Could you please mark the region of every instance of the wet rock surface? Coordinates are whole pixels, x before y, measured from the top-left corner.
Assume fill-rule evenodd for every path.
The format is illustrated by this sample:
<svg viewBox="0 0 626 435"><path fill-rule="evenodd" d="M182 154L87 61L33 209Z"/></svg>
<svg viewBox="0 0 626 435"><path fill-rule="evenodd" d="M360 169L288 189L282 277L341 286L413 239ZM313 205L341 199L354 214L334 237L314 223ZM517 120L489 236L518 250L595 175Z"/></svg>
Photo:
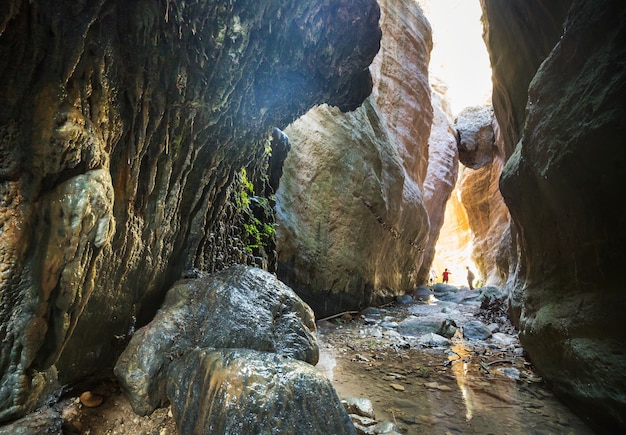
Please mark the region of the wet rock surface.
<svg viewBox="0 0 626 435"><path fill-rule="evenodd" d="M508 320L501 302L483 296L494 289L476 291L450 286L437 286L442 291L426 292L421 288L414 297L415 303L405 305L393 304L379 308L370 307L359 314L319 322L320 361L315 368L328 378L359 433L368 434L401 433L405 434L486 433L516 433L590 435L594 433L576 415L557 400L526 358L515 329ZM87 408L81 405L78 397L62 399L52 410L49 428L59 427L58 414L62 417L63 433L102 435L138 433L168 435L177 433L172 408L160 408L150 415L138 417L115 383L105 383L91 389L93 393L104 397L103 403L95 408ZM441 316L458 324L460 331L449 340L433 345L423 343L423 339L433 335L403 336L393 327L382 326L398 324L410 316ZM495 331L490 339L470 341L463 339L461 331L467 321L478 321ZM225 350L217 360L223 360L231 350ZM460 303L442 299L457 299L465 302Z"/></svg>
<svg viewBox="0 0 626 435"><path fill-rule="evenodd" d="M240 174L243 167L264 177L266 142L274 126L283 127L314 106L325 102L345 110L355 110L371 92L372 82L368 67L380 47L379 8L375 0L342 2L262 0L227 2L191 0L182 2L142 0L72 1L42 1L2 0L0 18L0 124L0 328L4 332L0 350L0 422L20 417L48 399L46 385L58 381L62 385L109 372L132 331L152 319L166 292L185 270L195 268L213 272L237 263L257 262L249 257L238 201L241 197Z"/></svg>
<svg viewBox="0 0 626 435"><path fill-rule="evenodd" d="M274 354L244 349L228 349L215 351L194 350L170 366L167 388L179 434L284 434L298 435L357 434L330 381L311 365L304 362Z"/></svg>
<svg viewBox="0 0 626 435"><path fill-rule="evenodd" d="M312 310L290 289L283 284L274 276L260 269L239 265L208 276L180 281L168 293L164 303L152 322L137 331L115 365L115 372L129 398L134 410L140 415L148 414L167 402L166 387L168 368L171 363L197 348L242 348L270 352L316 364L319 356L315 333L315 325ZM202 401L202 397L193 395L195 400Z"/></svg>
<svg viewBox="0 0 626 435"><path fill-rule="evenodd" d="M517 331L508 320L502 301L493 298L494 288L471 290L460 287L437 285L434 292L426 293L421 290L412 305L393 304L380 308L369 308L349 321L333 320L318 322L318 334L321 351L320 362L317 367L331 379L340 397L367 399L372 403L373 421L368 421L370 433L384 433L373 431L374 424L384 422L396 425L398 434L482 433L593 434L592 430L556 398L528 360L519 342ZM410 316L416 317L436 317L455 322L460 330L449 340L443 340L436 344L427 340L434 337L432 333L417 336L403 335L397 328L383 326L395 323L399 325ZM490 331L500 330L487 338L469 340L464 338L463 331L475 322ZM360 422L353 416L357 429Z"/></svg>

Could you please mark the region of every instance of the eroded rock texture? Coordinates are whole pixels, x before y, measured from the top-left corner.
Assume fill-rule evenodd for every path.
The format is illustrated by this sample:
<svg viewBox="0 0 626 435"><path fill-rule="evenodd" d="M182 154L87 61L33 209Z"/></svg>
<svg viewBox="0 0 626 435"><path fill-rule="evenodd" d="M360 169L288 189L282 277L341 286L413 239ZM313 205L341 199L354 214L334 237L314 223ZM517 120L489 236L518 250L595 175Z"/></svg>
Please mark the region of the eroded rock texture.
<svg viewBox="0 0 626 435"><path fill-rule="evenodd" d="M522 342L537 367L561 396L601 427L614 433L626 427L626 365L624 356L626 300L621 272L626 257L624 249L626 208L620 201L626 157L626 149L623 145L626 132L625 112L626 89L626 9L621 1L575 0L564 23L561 9L567 2L510 2L486 1L490 51L504 50L511 56L534 52L538 58L549 48L549 54L536 73L530 85L526 121L520 143L504 168L501 189L519 233L520 263L514 282L514 311L518 314ZM563 31L562 37L538 40L514 30L530 22L535 27ZM501 85L510 80L516 90L522 85L496 68L494 81ZM495 41L522 41L527 47L519 51L517 43L507 49ZM495 109L500 125L513 122L502 118ZM514 91L497 87L496 91L506 94ZM557 12L547 6L559 4Z"/></svg>
<svg viewBox="0 0 626 435"><path fill-rule="evenodd" d="M508 251L503 254L501 247L509 243L509 232L510 216L499 189L499 180L505 160L503 141L491 108L487 106L465 108L459 115L455 123L460 138L459 145L459 159L465 167L458 181L458 187L472 236L471 249L471 258L477 269L477 281L484 285L496 285L501 286L508 280L509 268L505 260L511 255Z"/></svg>
<svg viewBox="0 0 626 435"><path fill-rule="evenodd" d="M495 114L502 129L506 157L510 156L520 138L525 119L525 109L528 97L528 87L538 68L558 41L563 32L564 20L573 0L537 0L529 2L518 0L507 2L495 0L481 0L484 19L484 38L488 48L492 71L493 91L492 100Z"/></svg>
<svg viewBox="0 0 626 435"><path fill-rule="evenodd" d="M431 105L431 91L428 78L428 67L432 45L432 34L429 22L416 2L409 0L381 0L381 26L383 33L380 52L375 58L371 67L374 84L373 93L385 123L395 142L404 166L409 177L421 186L425 179L429 162L428 142L433 116L433 109Z"/></svg>
<svg viewBox="0 0 626 435"><path fill-rule="evenodd" d="M0 420L15 418L32 408L59 371L61 384L110 368L137 322L140 326L152 317L167 288L187 269L217 270L230 264L250 261L240 218L244 186L242 167L257 175L273 125L283 127L315 105L326 102L346 110L355 109L372 90L368 67L379 48L379 8L374 0L342 1L199 1L172 2L99 0L91 2L26 0L4 0L0 6L0 189L0 327L3 339L0 351Z"/></svg>
<svg viewBox="0 0 626 435"><path fill-rule="evenodd" d="M274 276L260 269L242 265L237 265L205 277L181 280L168 291L164 303L151 322L137 331L116 363L115 372L136 413L146 415L166 402L165 384L169 363L196 348L243 348L275 353L287 357L298 359L314 365L319 361L319 350L315 335L315 326L313 312L297 295Z"/></svg>
<svg viewBox="0 0 626 435"><path fill-rule="evenodd" d="M210 351L197 349L171 365L168 375L167 392L172 404L172 410L180 433L208 434L319 434L356 435L356 430L330 382L324 375L312 366L301 361L282 357L278 355L244 349L229 349ZM202 400L189 400L201 396Z"/></svg>
<svg viewBox="0 0 626 435"><path fill-rule="evenodd" d="M318 317L381 302L383 298L412 287L428 228L426 214L417 185L407 178L400 158L371 97L356 111L344 114L327 106L316 107L286 130L294 145L286 161L285 172L277 196L277 208L279 259L278 275L311 305Z"/></svg>
<svg viewBox="0 0 626 435"><path fill-rule="evenodd" d="M279 257L278 274L311 305L319 317L346 309L353 309L382 301L387 297L412 289L416 283L417 271L421 263L428 231L428 221L420 190L426 171L427 142L432 115L426 65L431 46L429 25L414 1L382 1L383 36L380 57L374 64L375 96L353 113L343 114L327 107L316 108L285 130L293 146L285 164L285 172L277 197L277 210Z"/></svg>
<svg viewBox="0 0 626 435"><path fill-rule="evenodd" d="M428 213L430 227L428 241L425 248L423 261L418 276L418 283L427 283L431 277L431 268L438 276L442 270L437 273L437 266L433 267L433 262L436 252L435 248L438 243L440 231L444 223L444 218L451 194L457 182L459 165L456 131L451 120L452 116L445 97L445 87L441 84L434 85L431 94L434 115L428 143L428 154L429 158L427 174L423 187L424 203Z"/></svg>

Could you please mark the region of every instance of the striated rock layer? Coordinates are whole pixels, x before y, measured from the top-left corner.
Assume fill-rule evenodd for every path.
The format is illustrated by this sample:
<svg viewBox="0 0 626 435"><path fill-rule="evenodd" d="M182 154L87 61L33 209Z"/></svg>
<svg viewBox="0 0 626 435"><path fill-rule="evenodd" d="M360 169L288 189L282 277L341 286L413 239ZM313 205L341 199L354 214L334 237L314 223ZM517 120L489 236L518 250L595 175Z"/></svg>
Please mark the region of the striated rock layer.
<svg viewBox="0 0 626 435"><path fill-rule="evenodd" d="M499 189L499 180L505 160L504 155L504 144L491 108L486 106L465 108L459 115L455 123L460 139L459 148L460 160L466 167L460 176L458 183L458 188L468 221L469 229L472 235L471 258L476 267L478 284L502 286L507 280L509 269L506 265L502 265L500 246L508 244L510 216Z"/></svg>
<svg viewBox="0 0 626 435"><path fill-rule="evenodd" d="M512 284L514 313L518 316L522 342L537 367L560 395L604 431L615 433L626 430L626 365L623 346L626 341L626 301L620 269L626 260L624 250L626 209L620 198L626 161L626 150L623 145L626 130L624 102L626 98L626 9L621 1L575 0L564 23L560 13L547 14L549 10L522 9L528 2L521 2L515 7L507 2L485 2L490 39L525 41L515 29L530 22L539 27L564 29L562 38L553 41L551 51L536 73L530 85L525 124L519 144L504 168L501 189L519 234L520 263ZM551 38L540 42L530 37L523 52L542 53ZM495 71L496 81L501 84L515 79L502 77L503 71ZM506 49L512 57L519 55L516 44ZM500 125L508 123L496 112ZM518 16L514 23L502 17ZM502 13L492 12L497 5ZM505 33L499 37L496 28Z"/></svg>
<svg viewBox="0 0 626 435"><path fill-rule="evenodd" d="M34 407L58 379L61 385L110 368L132 332L152 317L167 288L186 270L196 268L211 271L250 260L246 239L259 233L242 223L256 180L248 180L244 173L262 176L266 145L273 126L285 126L313 106L326 102L347 111L356 108L372 90L369 66L380 45L379 8L374 0L300 2L265 0L158 2L143 0L56 1L53 6L41 0L3 0L0 9L0 184L0 323L3 338L0 350L0 421L16 417Z"/></svg>
<svg viewBox="0 0 626 435"><path fill-rule="evenodd" d="M414 288L428 233L428 221L420 190L426 172L427 142L432 114L427 76L427 62L431 46L429 25L414 0L381 2L383 34L380 53L373 65L374 97L353 113L344 114L326 107L316 108L285 130L293 146L285 164L285 172L277 197L278 244L279 250L278 275L311 305L318 316L366 306Z"/></svg>
<svg viewBox="0 0 626 435"><path fill-rule="evenodd" d="M409 0L381 0L381 26L383 33L380 52L375 58L370 69L374 80L373 94L388 129L397 146L399 154L409 177L421 186L425 180L429 163L428 141L433 117L433 109L431 103L431 90L428 78L428 67L432 45L432 34L429 22L416 2Z"/></svg>
<svg viewBox="0 0 626 435"><path fill-rule="evenodd" d="M427 236L428 223L418 187L407 178L400 158L371 97L356 111L344 114L326 106L317 107L292 124L286 131L294 144L285 164L285 173L276 197L277 209L279 257L278 275L314 309L318 317L375 303L414 286L416 268L421 258L420 250Z"/></svg>
<svg viewBox="0 0 626 435"><path fill-rule="evenodd" d="M425 248L423 261L418 276L418 283L425 283L435 276L430 273L432 269L438 276L443 269L439 270L439 266L432 263L436 254L436 246L442 247L438 242L448 205L453 202L449 200L458 178L459 164L456 133L451 120L452 116L447 104L444 86L440 85L434 85L431 94L434 115L428 143L428 154L429 158L427 174L423 187L424 203L428 213L430 227L428 241ZM449 267L452 262L443 261ZM446 251L450 247L444 247Z"/></svg>

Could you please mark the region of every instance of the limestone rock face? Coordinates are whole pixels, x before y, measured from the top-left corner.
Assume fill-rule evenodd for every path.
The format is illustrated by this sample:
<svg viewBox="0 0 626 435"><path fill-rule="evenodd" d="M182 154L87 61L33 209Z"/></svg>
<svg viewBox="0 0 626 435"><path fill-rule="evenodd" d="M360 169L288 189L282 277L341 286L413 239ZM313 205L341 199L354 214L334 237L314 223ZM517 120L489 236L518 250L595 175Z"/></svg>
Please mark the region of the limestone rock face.
<svg viewBox="0 0 626 435"><path fill-rule="evenodd" d="M554 23L565 31L535 75L530 86L526 122L519 145L505 166L501 182L502 192L519 233L521 260L513 285L515 310L519 315L522 342L536 366L562 397L606 431L616 433L626 429L626 363L624 357L626 299L621 272L626 256L624 249L626 208L621 200L624 168L626 163L624 102L626 98L626 74L622 66L626 61L626 10L622 2L575 0L563 26L559 13L546 18L541 14L534 16L529 9L526 15L535 25L549 27ZM524 40L524 35L513 32L516 26L507 20L498 25L509 28L508 39ZM515 13L510 3L495 2ZM502 17L488 16L489 24ZM538 44L537 53L542 52L543 46Z"/></svg>
<svg viewBox="0 0 626 435"><path fill-rule="evenodd" d="M268 0L157 2L148 0L79 2L60 0L52 8L47 1L3 0L0 9L0 202L0 326L3 332L0 360L0 421L14 418L34 407L49 384L48 373L59 372L61 385L111 367L133 330L151 319L168 288L187 270L195 268L210 271L249 261L241 217L243 167L250 174L264 174L260 167L266 159L265 146L274 126L283 127L315 105L326 102L347 111L355 108L371 93L372 80L367 68L380 47L379 8L374 0L300 2Z"/></svg>
<svg viewBox="0 0 626 435"><path fill-rule="evenodd" d="M196 349L171 365L168 374L167 389L179 433L210 434L298 434L324 435L328 434L353 435L357 433L329 380L312 366L301 361L273 354L245 349L227 349L215 351ZM189 400L200 396L202 400Z"/></svg>
<svg viewBox="0 0 626 435"><path fill-rule="evenodd" d="M440 87L434 86L432 92L432 100L434 115L428 143L428 152L429 158L427 175L423 185L424 203L428 213L430 227L428 241L425 248L423 261L418 276L418 283L424 283L429 281L435 255L435 248L439 239L440 231L444 223L445 212L449 202L450 196L456 184L458 176L459 162L456 133L451 119L452 115L447 108L444 89Z"/></svg>
<svg viewBox="0 0 626 435"><path fill-rule="evenodd" d="M428 67L432 45L432 34L429 22L416 2L412 0L380 0L382 37L380 52L375 58L370 69L374 80L373 94L388 129L397 146L408 176L421 186L425 180L429 163L428 140L433 117L433 109L431 105L431 92L428 76Z"/></svg>
<svg viewBox="0 0 626 435"><path fill-rule="evenodd" d="M170 363L197 348L243 348L275 353L282 356L298 359L314 365L319 360L319 350L315 335L315 324L312 310L290 289L278 280L275 276L260 269L239 265L205 277L180 281L168 291L164 304L150 323L137 331L116 363L115 372L136 413L146 415L166 402L166 377ZM187 375L194 373L193 366L185 370ZM196 395L197 399L202 400L203 395ZM202 377L203 373L195 375Z"/></svg>
<svg viewBox="0 0 626 435"><path fill-rule="evenodd" d="M381 2L383 35L380 52L372 67L374 82L373 98L352 114L343 114L325 107L316 108L285 130L293 146L285 164L285 172L277 197L278 245L279 252L278 275L311 305L319 317L346 309L363 307L413 288L417 282L417 271L421 264L428 232L428 221L420 189L426 174L428 139L432 113L427 75L427 63L431 46L430 27L417 4L410 0Z"/></svg>
<svg viewBox="0 0 626 435"><path fill-rule="evenodd" d="M504 153L504 146L497 124L494 120L491 108L482 106L465 109L459 116L455 124L460 137L459 152L461 162L467 166L460 176L458 183L462 206L464 207L472 237L472 249L471 258L478 270L479 280L485 285L503 285L508 279L509 267L501 267L498 260L502 253L499 246L507 241L510 216L499 189L499 180L505 160Z"/></svg>
<svg viewBox="0 0 626 435"><path fill-rule="evenodd" d="M400 158L371 97L358 110L345 114L326 106L315 108L286 129L293 146L285 164L285 173L276 197L277 208L279 259L278 275L310 305L319 317L346 309L366 306L414 286L416 269L421 260L421 250L427 236L428 222L418 186L408 179Z"/></svg>

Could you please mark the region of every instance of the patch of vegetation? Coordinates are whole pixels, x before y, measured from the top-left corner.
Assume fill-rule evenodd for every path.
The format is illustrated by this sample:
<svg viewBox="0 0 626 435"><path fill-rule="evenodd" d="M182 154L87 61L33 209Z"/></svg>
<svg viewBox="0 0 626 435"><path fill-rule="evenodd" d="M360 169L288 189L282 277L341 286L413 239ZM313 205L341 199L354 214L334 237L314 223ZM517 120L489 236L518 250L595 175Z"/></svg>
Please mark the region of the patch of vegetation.
<svg viewBox="0 0 626 435"><path fill-rule="evenodd" d="M272 217L273 215L270 207L267 198L259 197L255 196L254 187L253 183L248 180L246 169L242 168L239 177L241 187L235 198L237 210L244 216L245 221L243 227L245 231L246 241L245 247L246 251L251 253L257 250L274 244L276 232ZM264 217L271 222L263 221Z"/></svg>

